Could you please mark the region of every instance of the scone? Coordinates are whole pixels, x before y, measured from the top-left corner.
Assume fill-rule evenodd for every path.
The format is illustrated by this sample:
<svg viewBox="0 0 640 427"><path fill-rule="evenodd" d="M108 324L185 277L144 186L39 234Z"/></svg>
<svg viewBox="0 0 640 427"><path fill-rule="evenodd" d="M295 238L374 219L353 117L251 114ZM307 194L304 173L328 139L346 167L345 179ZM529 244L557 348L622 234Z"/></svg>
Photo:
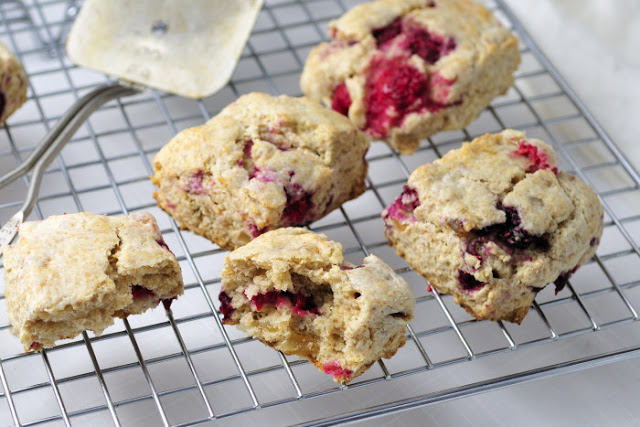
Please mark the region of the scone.
<svg viewBox="0 0 640 427"><path fill-rule="evenodd" d="M153 161L155 172L152 181L159 189L154 195L159 206L185 228L209 239L223 248L232 249L242 246L266 231L282 227L305 225L323 216L364 192L367 163L364 157L369 146L369 140L345 117L304 98L276 97L260 93L252 93L241 97L204 125L183 131L162 148Z"/></svg>
<svg viewBox="0 0 640 427"><path fill-rule="evenodd" d="M25 103L28 84L27 76L22 66L18 60L8 48L0 41L0 125L12 114Z"/></svg>
<svg viewBox="0 0 640 427"><path fill-rule="evenodd" d="M74 337L86 329L99 334L113 323L113 317L121 317L141 313L162 301L166 304L183 293L183 282L178 262L163 240L154 217L147 213L137 213L120 217L110 217L87 213L51 216L43 221L26 222L21 225L17 244L3 247L5 274L5 290L7 313L15 334L19 337L26 351L52 347L56 340Z"/></svg>
<svg viewBox="0 0 640 427"><path fill-rule="evenodd" d="M514 82L513 74L520 62L517 39L484 7L470 0L378 0L357 6L328 25L332 42L320 44L310 53L301 78L301 87L306 96L321 102L347 116L361 129L374 138L383 140L403 154L413 153L419 147L419 141L441 131L466 127L494 97L505 93Z"/></svg>
<svg viewBox="0 0 640 427"><path fill-rule="evenodd" d="M300 228L284 228L266 233L245 246L230 253L225 261L219 298L225 324L231 324L268 345L287 354L304 357L325 373L333 375L336 382L345 383L360 375L371 365L382 357L389 358L406 342L405 327L412 320L415 309L415 301L407 283L374 254L365 258L362 265L355 266L345 262L341 244L328 240L325 235L316 234Z"/></svg>
<svg viewBox="0 0 640 427"><path fill-rule="evenodd" d="M563 287L572 273L594 255L602 233L603 208L598 198L588 185L573 175L558 171L555 154L551 147L542 141L528 138L522 132L506 130L501 133L482 136L430 164L421 166L412 173L401 195L383 213L388 241L416 272L421 274L441 292L453 295L455 301L478 319L505 320L517 323L522 321L537 293L550 282L556 282L556 291Z"/></svg>

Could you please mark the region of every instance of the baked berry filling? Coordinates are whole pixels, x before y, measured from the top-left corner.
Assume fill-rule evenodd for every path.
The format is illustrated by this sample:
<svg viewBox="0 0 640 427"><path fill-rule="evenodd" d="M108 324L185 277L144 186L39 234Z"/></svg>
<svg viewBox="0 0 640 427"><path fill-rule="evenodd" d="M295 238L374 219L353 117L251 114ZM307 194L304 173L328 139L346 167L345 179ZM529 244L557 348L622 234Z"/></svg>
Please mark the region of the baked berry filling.
<svg viewBox="0 0 640 427"><path fill-rule="evenodd" d="M149 289L139 285L132 285L131 290L132 296L134 301L143 299L152 298L156 299L157 297L156 293L153 291Z"/></svg>
<svg viewBox="0 0 640 427"><path fill-rule="evenodd" d="M223 321L226 321L230 319L232 315L235 310L231 305L232 301L231 297L223 291L221 291L217 299L220 301L220 311L223 315Z"/></svg>
<svg viewBox="0 0 640 427"><path fill-rule="evenodd" d="M267 183L270 182L277 182L278 176L276 172L270 168L263 169L255 166L249 174L249 179L257 179L258 181Z"/></svg>
<svg viewBox="0 0 640 427"><path fill-rule="evenodd" d="M383 211L383 218L385 221L389 218L393 219L399 222L410 220L410 222L415 222L415 218L412 213L420 204L419 198L416 190L404 184L402 194L397 198L393 204Z"/></svg>
<svg viewBox="0 0 640 427"><path fill-rule="evenodd" d="M477 280L473 275L458 269L458 282L463 290L469 293L473 293L478 291L482 289L486 284Z"/></svg>
<svg viewBox="0 0 640 427"><path fill-rule="evenodd" d="M249 223L248 228L251 234L252 238L256 238L267 231L268 231L268 228L261 229L257 227L258 226L254 224L250 224Z"/></svg>
<svg viewBox="0 0 640 427"><path fill-rule="evenodd" d="M398 40L398 47L408 53L417 55L430 64L434 64L442 57L446 56L457 47L457 43L453 37L446 38L441 35L431 33L418 24L408 20L404 20L397 18L386 26L373 29L372 33L375 39L378 48L384 51L391 47L393 41L400 35L405 36Z"/></svg>
<svg viewBox="0 0 640 427"><path fill-rule="evenodd" d="M465 252L471 255L477 259L482 262L482 254L487 255L491 253L485 246L485 240L482 238L475 238L466 242L465 247Z"/></svg>
<svg viewBox="0 0 640 427"><path fill-rule="evenodd" d="M590 241L589 245L592 247L598 245L600 241L598 237L593 237Z"/></svg>
<svg viewBox="0 0 640 427"><path fill-rule="evenodd" d="M285 190L287 199L285 207L282 214L282 220L286 226L297 225L304 225L315 218L315 213L312 211L315 209L315 205L312 201L313 193L308 192L300 185L294 182L284 188Z"/></svg>
<svg viewBox="0 0 640 427"><path fill-rule="evenodd" d="M364 268L364 265L352 266L350 266L343 264L340 266L341 270L351 270L359 268Z"/></svg>
<svg viewBox="0 0 640 427"><path fill-rule="evenodd" d="M184 191L191 194L202 195L206 193L206 191L202 184L202 182L204 175L204 171L198 170L188 178L187 182L184 187Z"/></svg>
<svg viewBox="0 0 640 427"><path fill-rule="evenodd" d="M348 111L352 102L348 91L345 83L341 83L335 88L332 99L332 109L346 116L348 115Z"/></svg>
<svg viewBox="0 0 640 427"><path fill-rule="evenodd" d="M352 376L353 372L352 370L342 368L338 361L331 361L333 362L328 362L323 365L323 372L330 375L333 375L335 379L343 378L348 379Z"/></svg>
<svg viewBox="0 0 640 427"><path fill-rule="evenodd" d="M376 40L377 47L380 48L388 42L392 40L396 37L401 34L403 27L401 18L397 18L389 24L385 26L372 29L372 32L373 35Z"/></svg>
<svg viewBox="0 0 640 427"><path fill-rule="evenodd" d="M292 226L305 225L312 221L317 215L315 211L316 206L312 199L314 193L306 190L299 184L291 181L295 177L295 172L289 170L288 179L280 177L272 168L264 168L254 167L249 174L249 180L256 179L261 182L268 183L280 183L286 195L286 202L281 216L284 226ZM264 232L265 230L255 229L256 232ZM251 225L249 227L251 231Z"/></svg>
<svg viewBox="0 0 640 427"><path fill-rule="evenodd" d="M446 56L457 47L456 41L451 37L446 38L437 34L432 34L420 27L409 27L406 32L406 41L400 45L418 56L419 56L427 62L434 65L440 58Z"/></svg>
<svg viewBox="0 0 640 427"><path fill-rule="evenodd" d="M507 248L518 250L523 250L532 248L543 251L547 251L550 245L547 239L542 236L536 236L529 233L522 227L521 220L516 208L513 207L503 206L499 203L497 208L505 212L506 216L506 222L499 224L495 224L476 231L475 234L479 236L485 236Z"/></svg>
<svg viewBox="0 0 640 427"><path fill-rule="evenodd" d="M555 174L559 173L557 167L551 167L548 162L548 155L543 151L539 150L537 146L530 144L525 141L520 141L518 145L518 149L514 152L518 155L527 157L531 163L531 166L527 169L527 173L532 173L538 170L543 169L549 169Z"/></svg>
<svg viewBox="0 0 640 427"><path fill-rule="evenodd" d="M155 241L158 243L159 247L160 246L173 254L173 253L168 246L164 240L165 239L159 238L161 239Z"/></svg>
<svg viewBox="0 0 640 427"><path fill-rule="evenodd" d="M455 49L457 45L455 38L431 33L410 19L397 18L386 26L374 28L372 34L376 41L376 47L390 57L375 54L370 62L365 83L365 91L366 123L363 129L376 138L383 138L388 135L389 129L401 125L408 114L427 111L434 112L446 107L461 104L461 100L448 104L446 101L455 79L446 79L437 72L426 75L408 63L410 57L415 54L432 65ZM352 100L344 82L336 86L333 93L331 108L347 116ZM428 2L427 7L436 7L435 2ZM332 28L331 37L336 38L336 31Z"/></svg>
<svg viewBox="0 0 640 427"><path fill-rule="evenodd" d="M245 142L243 149L243 153L245 157L245 158L250 159L252 158L252 148L254 143L253 140L249 140Z"/></svg>
<svg viewBox="0 0 640 427"><path fill-rule="evenodd" d="M167 199L165 199L165 204L167 208L171 210L175 210L176 209L176 205L169 200Z"/></svg>
<svg viewBox="0 0 640 427"><path fill-rule="evenodd" d="M265 293L258 294L251 298L251 305L254 310L261 311L265 304L273 305L278 308L289 308L294 315L301 316L305 316L311 314L319 315L321 314L314 300L313 296L305 295L300 292L293 293L288 291L273 290Z"/></svg>
<svg viewBox="0 0 640 427"><path fill-rule="evenodd" d="M554 282L556 288L555 289L555 293L556 295L563 290L572 275L576 272L579 267L579 265L577 265L572 269L559 275L555 281Z"/></svg>
<svg viewBox="0 0 640 427"><path fill-rule="evenodd" d="M389 58L382 56L377 56L371 60L365 84L365 91L366 121L365 128L373 137L380 138L386 137L390 128L400 126L408 114L426 111L435 112L450 105L432 98L428 77L401 57ZM439 88L436 92L441 95L443 89ZM442 85L441 79L437 84Z"/></svg>
<svg viewBox="0 0 640 427"><path fill-rule="evenodd" d="M285 136L285 133L291 131L286 128L286 126L284 123L280 123L282 127L278 128L274 127L268 127L260 130L260 138L265 141L275 146L278 150L283 151L289 151L293 148L291 144L293 141Z"/></svg>
<svg viewBox="0 0 640 427"><path fill-rule="evenodd" d="M386 26L373 29L372 33L376 41L378 49L385 51L389 49L397 39L398 47L410 55L416 54L430 64L434 64L441 58L447 55L457 47L457 43L453 37L446 38L441 35L431 33L418 24L409 20L404 20L398 18ZM402 35L402 39L397 37Z"/></svg>

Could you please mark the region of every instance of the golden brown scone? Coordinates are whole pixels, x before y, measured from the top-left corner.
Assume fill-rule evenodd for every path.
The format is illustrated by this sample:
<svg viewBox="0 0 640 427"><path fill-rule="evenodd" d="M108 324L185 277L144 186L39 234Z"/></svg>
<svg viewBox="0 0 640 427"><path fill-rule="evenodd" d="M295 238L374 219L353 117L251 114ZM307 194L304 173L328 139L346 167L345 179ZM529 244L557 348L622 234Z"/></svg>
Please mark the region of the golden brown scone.
<svg viewBox="0 0 640 427"><path fill-rule="evenodd" d="M169 302L183 293L183 282L178 262L163 240L154 217L150 214L142 212L120 217L110 217L87 213L54 216L42 221L25 222L21 226L17 243L3 248L5 272L5 291L7 312L14 331L28 351L53 346L56 340L72 338L87 329L99 334L113 323L113 317L124 317L141 313L163 301Z"/></svg>
<svg viewBox="0 0 640 427"><path fill-rule="evenodd" d="M345 262L341 244L328 240L325 235L316 234L301 228L284 228L268 232L228 255L222 275L222 286L219 298L225 324L232 324L266 344L289 355L294 354L308 359L319 369L334 376L336 382L345 383L358 376L379 359L392 357L406 341L405 327L412 320L415 309L415 301L407 283L382 261L374 255L365 258L362 265L355 266Z"/></svg>
<svg viewBox="0 0 640 427"><path fill-rule="evenodd" d="M305 225L323 216L364 192L367 163L364 157L369 146L369 140L345 117L304 98L276 97L260 93L251 93L238 99L204 125L183 131L170 141L155 157L153 182L159 189L154 195L159 205L183 227L207 238L225 249L233 249L243 245L266 231L281 227Z"/></svg>
<svg viewBox="0 0 640 427"><path fill-rule="evenodd" d="M378 0L357 6L329 25L332 42L319 44L310 54L301 77L301 87L305 95L346 115L361 129L374 138L383 140L403 154L413 153L419 147L419 140L441 131L466 127L494 97L505 93L514 82L513 74L520 62L517 39L485 8L471 0Z"/></svg>
<svg viewBox="0 0 640 427"><path fill-rule="evenodd" d="M25 103L28 84L27 76L22 66L18 60L8 48L0 41L0 125L12 114Z"/></svg>
<svg viewBox="0 0 640 427"><path fill-rule="evenodd" d="M487 134L448 153L441 159L418 168L411 175L400 197L383 212L388 241L410 265L440 291L454 296L454 300L477 319L504 320L519 323L523 320L536 294L550 282L555 282L557 291L564 286L572 273L594 255L603 229L603 208L597 196L588 185L573 175L558 171L555 153L551 147L542 141L526 137L522 131L506 130L498 134Z"/></svg>

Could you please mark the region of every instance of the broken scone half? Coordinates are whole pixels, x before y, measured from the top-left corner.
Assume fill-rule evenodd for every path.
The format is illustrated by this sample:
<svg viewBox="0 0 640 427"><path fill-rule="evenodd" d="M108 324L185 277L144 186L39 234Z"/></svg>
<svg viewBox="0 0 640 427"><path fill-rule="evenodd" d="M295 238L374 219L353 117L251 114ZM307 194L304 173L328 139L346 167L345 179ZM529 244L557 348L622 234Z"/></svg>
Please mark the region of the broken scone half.
<svg viewBox="0 0 640 427"><path fill-rule="evenodd" d="M21 225L17 243L3 248L5 272L5 293L8 317L13 327L12 331L19 337L26 351L52 347L57 340L72 338L87 329L99 334L114 322L112 318L141 313L163 301L167 304L183 293L183 282L179 265L174 255L165 244L154 217L148 213L137 213L120 217L110 217L87 213L51 216L47 220L28 222Z"/></svg>
<svg viewBox="0 0 640 427"><path fill-rule="evenodd" d="M405 328L413 318L415 301L408 284L380 259L373 255L366 257L361 265L356 266L344 261L342 246L322 235L299 228L284 228L268 232L228 255L222 273L222 287L219 297L224 324L231 324L268 345L289 355L297 355L308 359L319 369L333 376L336 382L344 384L358 376L379 359L392 357L406 341Z"/></svg>

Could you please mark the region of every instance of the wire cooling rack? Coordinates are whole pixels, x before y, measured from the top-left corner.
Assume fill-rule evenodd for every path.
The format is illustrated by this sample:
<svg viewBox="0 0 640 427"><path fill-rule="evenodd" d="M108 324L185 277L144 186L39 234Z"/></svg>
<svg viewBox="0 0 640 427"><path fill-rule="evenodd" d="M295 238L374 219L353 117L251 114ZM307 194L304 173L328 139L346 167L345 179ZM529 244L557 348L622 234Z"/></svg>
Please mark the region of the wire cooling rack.
<svg viewBox="0 0 640 427"><path fill-rule="evenodd" d="M344 388L303 360L281 355L220 322L217 297L225 252L209 242L182 230L154 205L150 180L152 156L178 131L204 122L240 95L252 91L299 95L298 79L308 51L326 37L326 23L357 2L334 0L267 0L231 81L221 92L199 102L149 90L139 95L111 102L94 114L47 171L32 220L66 212L87 211L114 215L146 210L157 216L166 240L180 260L186 284L185 295L167 312L161 308L120 321L97 338L88 332L44 352L24 354L18 340L10 334L2 285L0 281L0 425L74 424L79 425L190 425L209 421L325 424L363 419L414 407L432 404L538 378L591 367L640 355L639 305L640 178L499 0L487 4L520 38L523 61L514 87L485 110L474 123L462 131L441 133L423 143L413 156L400 156L380 143L374 143L368 157L370 168L366 193L310 227L344 244L348 260L358 263L370 251L382 257L409 282L417 300L417 314L407 331L408 341L395 357L375 366ZM522 325L474 321L447 296L427 291L425 284L385 243L380 211L395 199L411 171L480 134L508 127L516 128L554 144L562 168L576 173L596 189L605 207L605 231L596 257L578 270L566 288L555 297L550 286L540 293ZM78 6L74 1L53 0L1 1L0 6L0 39L16 53L30 75L29 100L0 131L0 170L4 173L20 163L74 100L109 78L74 66L65 56L62 41ZM21 206L28 181L27 177L0 191L0 219L3 223Z"/></svg>

